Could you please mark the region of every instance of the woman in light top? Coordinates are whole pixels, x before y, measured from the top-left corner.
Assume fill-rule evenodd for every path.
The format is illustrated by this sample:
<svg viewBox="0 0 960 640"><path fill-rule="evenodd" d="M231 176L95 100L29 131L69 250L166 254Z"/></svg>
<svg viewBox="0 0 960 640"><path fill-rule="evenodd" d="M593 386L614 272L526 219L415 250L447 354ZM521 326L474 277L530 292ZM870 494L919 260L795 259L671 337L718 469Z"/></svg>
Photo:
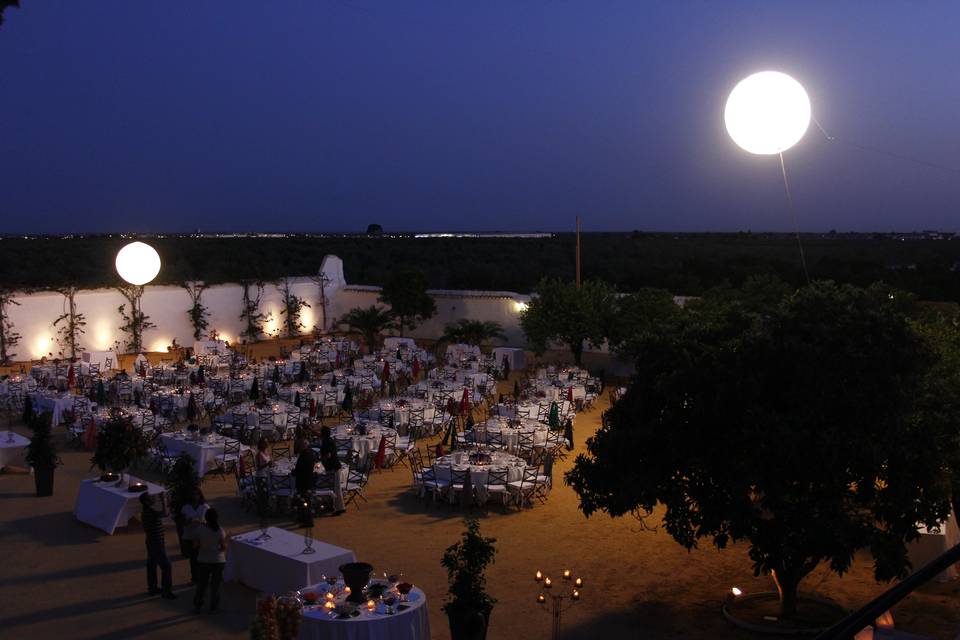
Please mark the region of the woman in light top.
<svg viewBox="0 0 960 640"><path fill-rule="evenodd" d="M269 452L269 445L265 437L261 436L257 445L257 453L255 459L256 475L263 477L269 476L272 459Z"/></svg>
<svg viewBox="0 0 960 640"><path fill-rule="evenodd" d="M190 501L181 508L181 516L183 524L183 530L181 550L189 560L190 566L190 584L196 584L197 578L197 552L193 542L197 528L205 523L204 516L209 507L199 486L193 489Z"/></svg>
<svg viewBox="0 0 960 640"><path fill-rule="evenodd" d="M197 559L198 579L195 592L194 603L195 610L199 612L202 608L206 589L210 586L210 610L215 611L219 609L219 591L222 580L225 558L227 536L219 524L217 511L213 508L209 508L205 513L205 524L199 526L195 532L194 543L197 550Z"/></svg>

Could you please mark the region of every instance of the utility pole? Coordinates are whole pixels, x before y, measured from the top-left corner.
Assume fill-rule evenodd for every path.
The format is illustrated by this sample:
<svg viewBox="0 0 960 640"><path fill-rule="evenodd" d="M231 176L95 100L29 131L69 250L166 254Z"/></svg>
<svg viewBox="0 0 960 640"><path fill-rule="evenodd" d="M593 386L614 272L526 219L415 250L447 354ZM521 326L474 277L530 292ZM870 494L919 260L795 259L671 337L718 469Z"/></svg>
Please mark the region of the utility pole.
<svg viewBox="0 0 960 640"><path fill-rule="evenodd" d="M579 291L581 287L581 243L580 234L581 228L580 217L576 215L576 287Z"/></svg>

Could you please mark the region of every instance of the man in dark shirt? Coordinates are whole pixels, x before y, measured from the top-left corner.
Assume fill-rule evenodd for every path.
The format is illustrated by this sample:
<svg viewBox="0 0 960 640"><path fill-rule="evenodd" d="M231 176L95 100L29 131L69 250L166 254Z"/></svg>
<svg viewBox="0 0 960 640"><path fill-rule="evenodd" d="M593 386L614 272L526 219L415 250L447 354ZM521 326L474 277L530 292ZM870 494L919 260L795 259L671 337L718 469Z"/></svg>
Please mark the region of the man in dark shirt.
<svg viewBox="0 0 960 640"><path fill-rule="evenodd" d="M305 439L301 439L297 444L300 451L293 473L295 480L296 489L297 493L304 497L308 496L309 492L314 486L314 470L316 462L316 455Z"/></svg>
<svg viewBox="0 0 960 640"><path fill-rule="evenodd" d="M157 503L161 496L153 496L143 492L140 497L142 508L142 524L144 529L147 554L147 574L148 590L151 595L161 594L163 598L172 600L176 598L172 591L172 577L171 564L167 556L165 547L164 526L162 521L163 511L163 505ZM157 566L160 566L162 587L158 590L157 583Z"/></svg>

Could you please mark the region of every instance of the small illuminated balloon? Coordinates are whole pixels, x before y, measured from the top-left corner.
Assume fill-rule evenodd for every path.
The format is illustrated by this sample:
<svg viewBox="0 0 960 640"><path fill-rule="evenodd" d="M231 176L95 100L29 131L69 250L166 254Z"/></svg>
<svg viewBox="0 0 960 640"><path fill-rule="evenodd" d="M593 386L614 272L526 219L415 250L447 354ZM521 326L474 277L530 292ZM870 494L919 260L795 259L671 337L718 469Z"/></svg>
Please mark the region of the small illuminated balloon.
<svg viewBox="0 0 960 640"><path fill-rule="evenodd" d="M764 71L750 75L735 86L727 101L724 116L727 130L734 142L748 152L756 154L779 154L796 144L805 134L811 118L811 106L807 93L799 82L784 73L773 71Z"/></svg>
<svg viewBox="0 0 960 640"><path fill-rule="evenodd" d="M154 279L159 272L161 265L160 256L154 248L147 244L137 241L124 246L117 254L115 263L118 274L127 282L134 285L145 285Z"/></svg>

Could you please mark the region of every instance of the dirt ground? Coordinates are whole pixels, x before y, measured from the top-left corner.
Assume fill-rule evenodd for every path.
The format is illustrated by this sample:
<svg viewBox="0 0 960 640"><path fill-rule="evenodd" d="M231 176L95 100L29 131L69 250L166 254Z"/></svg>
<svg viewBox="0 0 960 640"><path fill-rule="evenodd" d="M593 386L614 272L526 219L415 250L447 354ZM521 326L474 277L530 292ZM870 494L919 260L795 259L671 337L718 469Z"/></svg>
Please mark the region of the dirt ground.
<svg viewBox="0 0 960 640"><path fill-rule="evenodd" d="M663 532L644 531L634 519L583 518L573 491L558 481L547 504L523 511L493 509L479 512L483 534L497 538L497 560L488 573L488 590L498 601L490 621L489 640L550 637L550 615L537 604L533 575L537 568L553 576L568 566L586 581L582 601L563 616L565 638L747 638L752 634L732 628L719 613L720 601L734 584L747 592L770 590L770 579L753 576L744 544L720 552L708 546L688 553ZM90 452L64 448L53 497L36 498L32 476L0 473L0 637L12 639L55 638L246 638L256 593L240 584L224 585L222 613L193 614L186 561L179 557L173 526L167 528L167 549L174 563L175 602L145 595L143 532L136 524L111 536L75 521L71 513L80 480L96 474L89 467ZM338 518L319 518L314 532L317 539L354 550L358 559L372 563L379 571L402 572L427 593L433 639L450 637L441 607L446 590L446 576L439 563L443 550L457 539L462 528L462 513L454 508L432 505L409 492L410 471L402 467L374 474L367 487L368 502ZM960 620L960 583L936 584L912 596L894 612L900 628L939 638L953 638ZM859 556L850 573L842 577L819 569L804 582L805 591L829 598L848 608L860 606L885 589L872 580L870 557ZM230 533L254 529L255 517L240 509L233 480L207 479L202 487ZM583 440L597 428L606 399L577 419L577 453L583 450ZM557 464L556 479L571 467L572 458ZM277 517L273 524L293 528L293 522ZM16 431L27 434L22 425L14 423Z"/></svg>

